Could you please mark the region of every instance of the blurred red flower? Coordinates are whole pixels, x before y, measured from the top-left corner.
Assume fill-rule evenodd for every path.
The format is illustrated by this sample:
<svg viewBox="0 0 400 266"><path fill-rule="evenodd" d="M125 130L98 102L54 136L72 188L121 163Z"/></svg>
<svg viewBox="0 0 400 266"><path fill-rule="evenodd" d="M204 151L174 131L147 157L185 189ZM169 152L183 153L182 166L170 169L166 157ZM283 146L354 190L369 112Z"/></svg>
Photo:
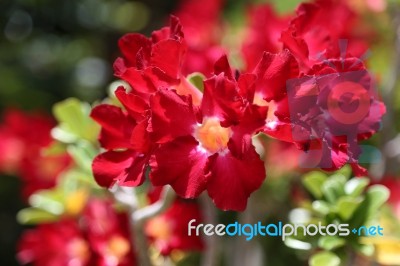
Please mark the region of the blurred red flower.
<svg viewBox="0 0 400 266"><path fill-rule="evenodd" d="M371 29L361 22L360 16L353 11L348 5L348 3L342 0L317 0L312 3L304 3L299 6L297 10L297 15L290 22L289 27L282 32L281 40L286 48L287 48L294 54L303 70L305 71L312 67L313 63L324 61L328 57L337 57L342 56L342 53L347 51L351 56L357 57L361 57L367 52L372 33ZM340 40L345 40L345 42L339 43ZM340 43L342 47L338 47Z"/></svg>
<svg viewBox="0 0 400 266"><path fill-rule="evenodd" d="M55 122L48 116L37 113L29 114L16 109L8 109L3 116L3 122L0 126L0 171L13 174L20 176L23 182L23 194L26 199L28 197L37 190L50 188L55 185L57 176L69 166L71 162L70 158L66 153L55 155L45 155L43 150L51 145L52 141L50 134L51 129L55 126Z"/></svg>
<svg viewBox="0 0 400 266"><path fill-rule="evenodd" d="M242 52L246 65L245 69L248 71L252 71L256 66L264 52L277 53L282 50L283 44L280 42L281 32L288 27L290 18L292 18L288 15L278 15L270 4L264 4L262 5L256 5L249 8L247 16L248 24L245 30L245 35L246 37L242 46Z"/></svg>
<svg viewBox="0 0 400 266"><path fill-rule="evenodd" d="M123 213L119 214L113 209L110 201L97 199L92 199L87 206L81 219L77 220L63 219L55 223L41 224L36 228L27 231L23 234L18 246L17 258L21 264L31 264L39 266L73 265L120 266L134 266L136 264L131 245L129 229L127 217Z"/></svg>
<svg viewBox="0 0 400 266"><path fill-rule="evenodd" d="M84 265L91 265L92 258L92 254L89 243L82 233L76 221L70 220L64 220L59 222L50 224L40 224L37 228L25 231L19 243L17 257L20 263L24 265L29 264L40 266L71 265L83 266Z"/></svg>
<svg viewBox="0 0 400 266"><path fill-rule="evenodd" d="M227 52L221 45L223 33L223 27L221 19L224 0L207 0L203 1L191 0L183 0L175 14L180 20L182 25L186 43L187 43L187 53L182 68L182 72L185 76L194 72L199 72L208 77L213 73L214 62Z"/></svg>
<svg viewBox="0 0 400 266"><path fill-rule="evenodd" d="M205 247L201 237L194 235L189 236L188 233L187 226L190 220L195 219L197 223L202 223L202 215L198 203L194 201L177 198L167 210L161 214L151 219L146 223L145 232L149 239L161 254L165 256L170 255L172 251L176 250L183 251L188 251L201 250ZM162 187L157 187L149 193L150 203L156 202L159 198Z"/></svg>

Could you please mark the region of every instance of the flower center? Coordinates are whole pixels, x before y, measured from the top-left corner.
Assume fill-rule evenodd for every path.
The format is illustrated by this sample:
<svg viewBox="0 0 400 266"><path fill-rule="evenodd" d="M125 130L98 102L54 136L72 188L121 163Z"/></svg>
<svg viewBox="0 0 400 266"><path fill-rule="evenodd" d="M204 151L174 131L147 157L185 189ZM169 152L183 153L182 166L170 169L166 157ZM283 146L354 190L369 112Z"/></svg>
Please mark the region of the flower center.
<svg viewBox="0 0 400 266"><path fill-rule="evenodd" d="M171 226L168 221L167 221L162 217L155 217L148 222L146 226L146 233L152 237L153 237L158 240L166 240L170 238L172 234L171 230L172 230Z"/></svg>
<svg viewBox="0 0 400 266"><path fill-rule="evenodd" d="M222 127L218 118L204 118L202 125L198 126L195 131L195 136L201 144L203 148L212 153L216 153L217 152L222 151L227 148L228 141L231 135L231 129Z"/></svg>
<svg viewBox="0 0 400 266"><path fill-rule="evenodd" d="M124 256L129 252L130 248L130 243L124 238L120 236L114 235L109 241L107 246L107 250L111 256L112 255L119 262L121 262Z"/></svg>
<svg viewBox="0 0 400 266"><path fill-rule="evenodd" d="M71 258L77 259L82 262L86 262L88 259L90 255L89 253L90 251L89 247L86 241L80 238L76 238L69 242L67 249L68 247L68 254L69 254Z"/></svg>

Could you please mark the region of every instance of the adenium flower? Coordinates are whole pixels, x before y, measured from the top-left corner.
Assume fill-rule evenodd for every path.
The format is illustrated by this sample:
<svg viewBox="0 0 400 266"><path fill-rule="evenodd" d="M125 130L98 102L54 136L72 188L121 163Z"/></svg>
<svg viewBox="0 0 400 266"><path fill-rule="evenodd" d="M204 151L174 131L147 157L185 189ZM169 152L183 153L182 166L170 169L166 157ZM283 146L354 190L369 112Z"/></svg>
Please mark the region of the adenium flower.
<svg viewBox="0 0 400 266"><path fill-rule="evenodd" d="M264 165L251 142L251 136L259 130L264 124L267 108L253 105L248 102L254 95L254 75L241 75L236 79L232 73L226 57L222 57L215 65L215 75L204 82L204 92L202 101L199 107L194 106L190 97L178 95L174 90L160 89L151 99L152 116L151 121L151 136L154 142L160 144L159 148L155 150L151 158L150 165L152 169L150 176L152 183L156 186L170 184L180 197L187 198L193 198L199 196L205 189L217 206L225 210L244 210L250 194L260 186L265 177Z"/></svg>
<svg viewBox="0 0 400 266"><path fill-rule="evenodd" d="M149 220L145 226L145 232L153 245L160 251L161 255L166 256L177 250L182 251L188 251L201 250L204 248L204 244L200 236L193 235L189 236L187 230L187 226L190 220L195 219L197 223L202 223L202 215L198 203L194 201L177 198L167 210L161 214ZM155 187L149 194L150 203L156 202L159 198L162 187Z"/></svg>
<svg viewBox="0 0 400 266"><path fill-rule="evenodd" d="M182 75L182 65L187 51L187 47L182 28L178 18L171 16L170 25L152 33L152 37L148 38L140 34L132 33L124 35L119 41L119 46L124 58L118 58L114 64L115 75L125 81L130 85L129 92L139 96L147 103L151 94L155 92L161 87L174 87L180 94L184 95L191 94L197 101L201 94L195 90L186 80Z"/></svg>
<svg viewBox="0 0 400 266"><path fill-rule="evenodd" d="M174 14L179 18L184 30L185 39L187 46L187 52L182 67L182 74L187 75L195 72L199 72L208 77L213 73L214 62L218 60L221 56L225 54L226 50L220 45L222 40L223 27L221 19L224 0L206 0L202 1L192 0L181 1L179 8Z"/></svg>
<svg viewBox="0 0 400 266"><path fill-rule="evenodd" d="M96 265L103 266L109 266L113 265L124 266L130 266L135 265L135 260L131 243L128 216L124 213L117 213L113 207L111 201L102 199L92 199L86 207L83 217L83 224L91 247L96 255Z"/></svg>
<svg viewBox="0 0 400 266"><path fill-rule="evenodd" d="M361 152L358 142L370 137L379 130L381 119L385 111L384 105L379 100L373 89L371 78L362 61L353 57L339 59L329 59L322 63L315 64L307 74L297 78L287 79L285 90L277 90L272 97L272 105L275 109L274 115L271 120L267 122L264 132L267 134L282 140L296 143L299 148L306 152L302 159L304 168L318 167L330 171L340 169L345 163L350 163L356 176L366 175L366 170L359 165L357 160ZM268 97L263 98L268 101Z"/></svg>
<svg viewBox="0 0 400 266"><path fill-rule="evenodd" d="M371 31L365 24L361 23L358 15L348 6L347 2L340 0L317 0L311 3L304 3L299 6L297 10L297 16L292 19L288 28L282 32L281 40L286 48L292 52L298 60L302 69L307 70L311 68L313 63L321 62L325 59L331 57L324 54L329 53L337 57L347 50L347 53L355 57L361 57L367 52ZM346 42L342 42L339 49L340 40L346 40Z"/></svg>
<svg viewBox="0 0 400 266"><path fill-rule="evenodd" d="M242 48L242 52L246 65L245 69L250 72L255 68L264 52L274 53L281 52L283 45L280 41L282 31L288 27L290 16L287 15L283 16L278 15L270 4L264 4L262 5L256 5L251 7L248 11L247 17L248 23L247 27L245 29L245 39Z"/></svg>
<svg viewBox="0 0 400 266"><path fill-rule="evenodd" d="M56 184L57 176L69 166L71 162L70 156L66 153L54 155L46 155L43 150L51 145L52 141L50 133L55 124L51 117L38 113L28 114L16 109L9 109L4 113L3 122L0 126L0 149L2 152L0 155L0 171L20 176L23 182L23 195L25 199L38 190L52 188Z"/></svg>
<svg viewBox="0 0 400 266"><path fill-rule="evenodd" d="M110 201L101 199L91 199L83 213L83 217L77 220L63 218L59 221L52 223L47 223L41 224L36 228L28 230L23 234L18 246L17 258L21 264L25 264L41 266L68 265L90 266L94 265L99 266L134 266L136 263L130 241L129 227L127 217L124 213L119 214L113 209Z"/></svg>
<svg viewBox="0 0 400 266"><path fill-rule="evenodd" d="M89 243L80 230L76 221L70 220L63 220L59 222L50 224L40 224L37 228L28 230L24 233L19 243L17 257L21 264L31 264L37 266L70 265L77 265L81 266L86 265L91 265L92 256Z"/></svg>

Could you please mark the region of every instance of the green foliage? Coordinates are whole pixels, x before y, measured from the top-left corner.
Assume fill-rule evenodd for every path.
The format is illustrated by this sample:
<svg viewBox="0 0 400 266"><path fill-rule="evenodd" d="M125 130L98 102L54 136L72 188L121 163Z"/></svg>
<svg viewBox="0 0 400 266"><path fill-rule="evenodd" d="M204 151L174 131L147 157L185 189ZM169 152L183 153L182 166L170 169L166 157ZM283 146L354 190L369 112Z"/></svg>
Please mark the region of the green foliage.
<svg viewBox="0 0 400 266"><path fill-rule="evenodd" d="M88 198L93 193L97 194L106 192L97 185L92 175L91 164L95 156L100 152L96 142L99 129L98 125L89 117L91 107L88 103L82 102L76 99L70 98L55 105L53 109L54 115L60 124L52 131L53 136L57 141L45 151L48 154L54 154L66 152L70 155L74 163L74 165L59 175L56 187L51 189L38 191L29 198L30 207L24 209L19 212L18 217L19 222L23 224L35 224L55 221L61 217L66 216L74 216L79 215L85 205Z"/></svg>
<svg viewBox="0 0 400 266"><path fill-rule="evenodd" d="M329 176L322 172L311 172L305 175L302 180L304 186L307 190L315 199L311 202L302 204L304 213L309 213L309 223L325 225L332 224L349 224L348 230L362 226L371 226L378 218L379 210L389 197L389 192L386 187L379 185L369 185L369 180L366 178L350 178L350 171L347 169L343 169ZM363 236L351 233L347 236L333 235L334 236L326 235L304 236L304 234L298 233L296 238L288 238L286 243L289 247L301 250L308 250L312 255L309 261L310 265L344 265L348 252L354 252L369 256L373 255L374 251L373 245L364 243ZM306 249L303 247L310 247Z"/></svg>
<svg viewBox="0 0 400 266"><path fill-rule="evenodd" d="M325 252L320 252L312 256L309 261L310 266L339 266L340 264L340 259L338 256L331 252L323 251Z"/></svg>
<svg viewBox="0 0 400 266"><path fill-rule="evenodd" d="M70 98L65 100L54 105L53 111L54 115L59 123L53 132L53 137L58 140L65 143L70 143L77 142L81 140L85 140L93 143L96 141L99 129L99 127L89 116L91 109L90 105L73 98Z"/></svg>

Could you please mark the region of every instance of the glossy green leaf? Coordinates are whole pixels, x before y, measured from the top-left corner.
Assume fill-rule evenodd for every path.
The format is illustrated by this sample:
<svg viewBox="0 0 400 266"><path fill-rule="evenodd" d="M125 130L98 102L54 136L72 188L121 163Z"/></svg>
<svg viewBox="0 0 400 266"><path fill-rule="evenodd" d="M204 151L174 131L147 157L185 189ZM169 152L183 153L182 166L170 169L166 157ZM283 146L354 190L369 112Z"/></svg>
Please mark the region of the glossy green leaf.
<svg viewBox="0 0 400 266"><path fill-rule="evenodd" d="M372 214L376 212L388 199L390 195L390 191L385 186L381 185L373 185L367 190L366 197L368 199L369 205L369 213Z"/></svg>
<svg viewBox="0 0 400 266"><path fill-rule="evenodd" d="M17 217L18 222L22 224L32 224L46 223L53 222L58 220L58 216L55 215L40 209L34 208L27 208L18 212Z"/></svg>
<svg viewBox="0 0 400 266"><path fill-rule="evenodd" d="M356 197L360 195L361 195L364 190L368 185L369 184L369 180L366 178L351 178L345 185L345 193L348 195Z"/></svg>
<svg viewBox="0 0 400 266"><path fill-rule="evenodd" d="M326 202L322 200L315 200L317 201L313 201L312 206L313 210L317 212L322 215L327 215L329 213L330 209L330 207L327 202Z"/></svg>
<svg viewBox="0 0 400 266"><path fill-rule="evenodd" d="M340 258L336 255L334 253L327 251L323 251L325 252L320 252L312 256L309 261L309 265L312 266L339 266L341 262Z"/></svg>
<svg viewBox="0 0 400 266"><path fill-rule="evenodd" d="M326 175L324 173L316 171L315 171L308 173L303 179L303 184L306 188L314 197L318 199L322 197L322 192L321 188L324 183L327 179Z"/></svg>
<svg viewBox="0 0 400 266"><path fill-rule="evenodd" d="M54 133L58 136L61 136L61 139L71 142L75 141L74 136L78 139L78 138L82 138L91 141L95 141L98 134L99 126L89 117L91 109L90 105L73 98L70 98L65 100L54 105L53 110L54 115L59 123L58 130L60 131Z"/></svg>
<svg viewBox="0 0 400 266"><path fill-rule="evenodd" d="M345 239L335 236L322 236L318 241L318 246L326 250L331 250L344 246L346 243Z"/></svg>
<svg viewBox="0 0 400 266"><path fill-rule="evenodd" d="M337 211L339 216L342 220L346 221L351 218L355 211L360 205L362 202L363 198L355 198L347 196L344 196L339 199L337 203Z"/></svg>

